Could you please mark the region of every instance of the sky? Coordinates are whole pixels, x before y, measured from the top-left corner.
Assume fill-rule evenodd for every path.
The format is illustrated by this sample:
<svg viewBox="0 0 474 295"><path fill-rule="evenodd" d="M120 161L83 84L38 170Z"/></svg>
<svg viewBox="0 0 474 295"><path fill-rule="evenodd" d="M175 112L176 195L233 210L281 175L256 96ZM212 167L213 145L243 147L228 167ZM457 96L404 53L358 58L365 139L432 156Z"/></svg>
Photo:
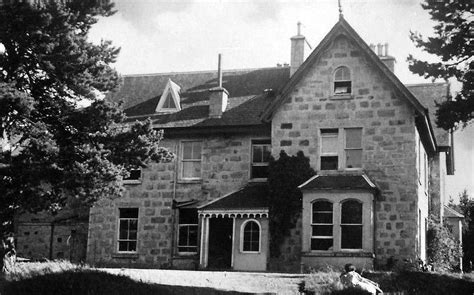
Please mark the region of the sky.
<svg viewBox="0 0 474 295"><path fill-rule="evenodd" d="M290 62L290 37L296 34L297 22L302 22L302 33L314 49L339 19L337 0L190 0L115 0L117 13L110 17L101 19L93 28L90 35L91 41L98 42L102 39L112 40L114 45L122 49L115 66L121 74L138 74L211 70L217 69L217 53L223 53L223 69L230 69L270 67ZM431 82L413 74L408 69L406 59L409 54L432 62L437 59L415 47L409 38L409 31L416 31L426 35L432 34L433 23L428 13L420 7L421 0L341 0L344 17L366 43L389 43L389 55L396 57L395 73L403 83L410 84ZM474 198L474 123L467 128L455 133L455 159L456 171L455 176L447 176L447 195L455 197L466 188ZM306 47L306 55L310 54L310 48ZM456 91L458 84L451 88Z"/></svg>

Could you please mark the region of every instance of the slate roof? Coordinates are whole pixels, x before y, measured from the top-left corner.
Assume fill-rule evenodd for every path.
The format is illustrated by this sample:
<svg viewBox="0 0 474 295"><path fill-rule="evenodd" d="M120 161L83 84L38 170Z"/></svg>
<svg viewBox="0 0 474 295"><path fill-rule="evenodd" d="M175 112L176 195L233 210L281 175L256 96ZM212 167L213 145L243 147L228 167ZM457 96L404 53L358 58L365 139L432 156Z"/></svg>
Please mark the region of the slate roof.
<svg viewBox="0 0 474 295"><path fill-rule="evenodd" d="M209 89L217 86L216 71L141 75L124 76L119 90L108 95L108 99L112 101L123 101L126 115L133 121L150 117L156 127L165 128L218 126L234 126L257 125L262 124L260 117L261 113L273 99L273 95L264 92L265 89L272 89L276 91L289 79L289 67L276 67L269 68L223 71L223 87L229 91L228 107L221 118L209 118ZM169 78L181 87L181 111L174 113L162 114L154 112L167 82Z"/></svg>
<svg viewBox="0 0 474 295"><path fill-rule="evenodd" d="M375 190L377 189L373 183L369 180L367 176L363 175L316 175L304 183L299 186L300 189L305 190L352 190L356 189L369 190Z"/></svg>
<svg viewBox="0 0 474 295"><path fill-rule="evenodd" d="M464 218L464 215L460 213L448 206L444 205L444 217L449 218Z"/></svg>
<svg viewBox="0 0 474 295"><path fill-rule="evenodd" d="M225 196L199 208L201 210L215 210L238 209L261 209L268 208L268 187L266 183L262 184L250 184L239 190Z"/></svg>
<svg viewBox="0 0 474 295"><path fill-rule="evenodd" d="M446 101L449 93L449 83L432 83L418 84L406 85L409 91L422 103L424 107L428 109L429 113L429 117L432 125L438 146L450 146L449 137L449 132L441 128L436 127L436 102L440 103L441 102Z"/></svg>

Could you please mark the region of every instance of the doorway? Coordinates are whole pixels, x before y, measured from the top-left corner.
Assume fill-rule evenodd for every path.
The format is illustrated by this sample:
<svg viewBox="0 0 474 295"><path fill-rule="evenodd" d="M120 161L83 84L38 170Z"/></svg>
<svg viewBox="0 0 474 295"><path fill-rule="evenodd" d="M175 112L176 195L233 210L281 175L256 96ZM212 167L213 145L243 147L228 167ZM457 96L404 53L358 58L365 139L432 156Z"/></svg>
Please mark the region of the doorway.
<svg viewBox="0 0 474 295"><path fill-rule="evenodd" d="M233 223L233 219L229 218L209 218L209 233L208 268L213 269L230 269L232 261Z"/></svg>

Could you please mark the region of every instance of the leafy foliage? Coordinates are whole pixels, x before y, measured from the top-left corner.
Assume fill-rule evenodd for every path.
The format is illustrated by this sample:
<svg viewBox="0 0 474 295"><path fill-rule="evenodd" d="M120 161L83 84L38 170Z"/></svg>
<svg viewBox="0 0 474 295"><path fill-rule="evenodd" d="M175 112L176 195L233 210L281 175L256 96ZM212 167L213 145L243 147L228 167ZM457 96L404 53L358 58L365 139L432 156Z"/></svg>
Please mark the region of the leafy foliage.
<svg viewBox="0 0 474 295"><path fill-rule="evenodd" d="M438 55L440 62L431 63L416 59L410 54L408 58L409 67L412 72L426 78L440 78L447 79L453 77L462 83L462 90L456 94L453 100L442 102L438 105L437 116L437 125L447 130L457 127L461 122L465 127L474 117L474 61L472 48L473 44L472 37L474 2L470 0L448 1L436 1L426 0L422 5L423 9L428 10L431 18L438 23L434 26L435 36L426 39L420 34L412 31L409 36L416 46L431 54Z"/></svg>
<svg viewBox="0 0 474 295"><path fill-rule="evenodd" d="M119 82L119 74L109 65L115 62L119 49L112 46L108 40L96 45L87 40L89 30L99 17L106 17L114 14L112 2L104 0L72 0L68 1L13 1L0 6L0 43L6 48L0 55L0 200L0 233L9 230L13 214L19 210L35 212L46 209L54 211L64 207L70 200L85 205L90 205L100 198L119 196L122 190L121 178L128 175L128 169L143 167L150 161L164 161L172 159L173 155L159 145L163 133L152 129L151 122L134 123L125 121L125 116L117 106L100 99L103 93L113 90Z"/></svg>
<svg viewBox="0 0 474 295"><path fill-rule="evenodd" d="M429 263L433 265L436 270L448 271L449 270L455 270L459 268L459 263L462 256L462 249L460 244L453 236L447 227L432 217L429 220L429 226L427 238L428 240L428 251L427 251Z"/></svg>
<svg viewBox="0 0 474 295"><path fill-rule="evenodd" d="M281 244L294 226L301 211L301 193L297 187L317 173L310 167L309 158L305 157L303 152L299 151L296 156L289 156L286 152L281 150L278 160L271 159L269 166L269 174L268 179L270 207L270 237L271 235L270 251L272 257L279 257Z"/></svg>
<svg viewBox="0 0 474 295"><path fill-rule="evenodd" d="M463 265L464 269L468 271L472 271L471 266L471 262L474 263L474 205L474 201L469 196L467 190L465 190L459 194L459 204L455 204L451 198L449 205L451 207L459 212L464 215L464 219L462 222L463 230L462 234L463 254Z"/></svg>

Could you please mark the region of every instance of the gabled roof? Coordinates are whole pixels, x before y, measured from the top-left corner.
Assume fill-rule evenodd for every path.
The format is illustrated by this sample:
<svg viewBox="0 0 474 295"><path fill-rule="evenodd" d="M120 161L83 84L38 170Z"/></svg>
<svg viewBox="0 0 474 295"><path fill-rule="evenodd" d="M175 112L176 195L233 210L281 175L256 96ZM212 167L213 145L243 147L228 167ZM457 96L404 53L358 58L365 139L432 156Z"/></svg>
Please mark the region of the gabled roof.
<svg viewBox="0 0 474 295"><path fill-rule="evenodd" d="M266 183L259 184L258 183L254 184L250 184L241 189L237 191L224 196L222 198L214 200L204 205L199 207L200 210L233 210L240 209L238 210L259 209L268 209L268 187Z"/></svg>
<svg viewBox="0 0 474 295"><path fill-rule="evenodd" d="M461 214L452 208L448 206L444 205L444 217L447 218L464 218L464 216L465 215Z"/></svg>
<svg viewBox="0 0 474 295"><path fill-rule="evenodd" d="M354 175L337 174L333 175L318 175L314 176L298 187L302 190L364 190L375 191L378 189L371 180L364 174L358 175Z"/></svg>
<svg viewBox="0 0 474 295"><path fill-rule="evenodd" d="M228 105L221 118L209 118L209 89L218 86L216 71L138 75L124 76L121 87L115 92L108 95L107 99L118 102L123 101L125 112L130 121L141 120L151 118L155 128L184 128L222 126L251 126L264 124L260 118L261 114L267 106L274 98L272 92L264 93L266 89L278 90L280 86L285 84L289 77L289 67L275 67L271 68L232 70L223 72L223 87L229 92ZM180 97L181 111L166 114L155 113L156 107L169 79L181 87Z"/></svg>
<svg viewBox="0 0 474 295"><path fill-rule="evenodd" d="M407 89L417 98L424 107L428 109L430 122L433 127L434 132L438 146L450 146L450 141L449 132L441 128L436 127L436 123L435 121L437 108L436 103L440 103L448 99L449 91L449 83L442 82L440 83L432 83L412 84L406 85Z"/></svg>
<svg viewBox="0 0 474 295"><path fill-rule="evenodd" d="M293 89L301 79L305 77L313 64L319 60L324 51L338 36L343 35L350 39L360 48L365 55L381 72L403 96L407 99L417 112L420 117L426 117L418 122L428 135L431 150L436 150L436 143L430 123L427 119L427 110L407 88L403 84L395 75L370 48L341 15L339 20L300 67L288 81L277 98L272 102L262 115L262 120L270 121L275 112L284 102L290 94Z"/></svg>

